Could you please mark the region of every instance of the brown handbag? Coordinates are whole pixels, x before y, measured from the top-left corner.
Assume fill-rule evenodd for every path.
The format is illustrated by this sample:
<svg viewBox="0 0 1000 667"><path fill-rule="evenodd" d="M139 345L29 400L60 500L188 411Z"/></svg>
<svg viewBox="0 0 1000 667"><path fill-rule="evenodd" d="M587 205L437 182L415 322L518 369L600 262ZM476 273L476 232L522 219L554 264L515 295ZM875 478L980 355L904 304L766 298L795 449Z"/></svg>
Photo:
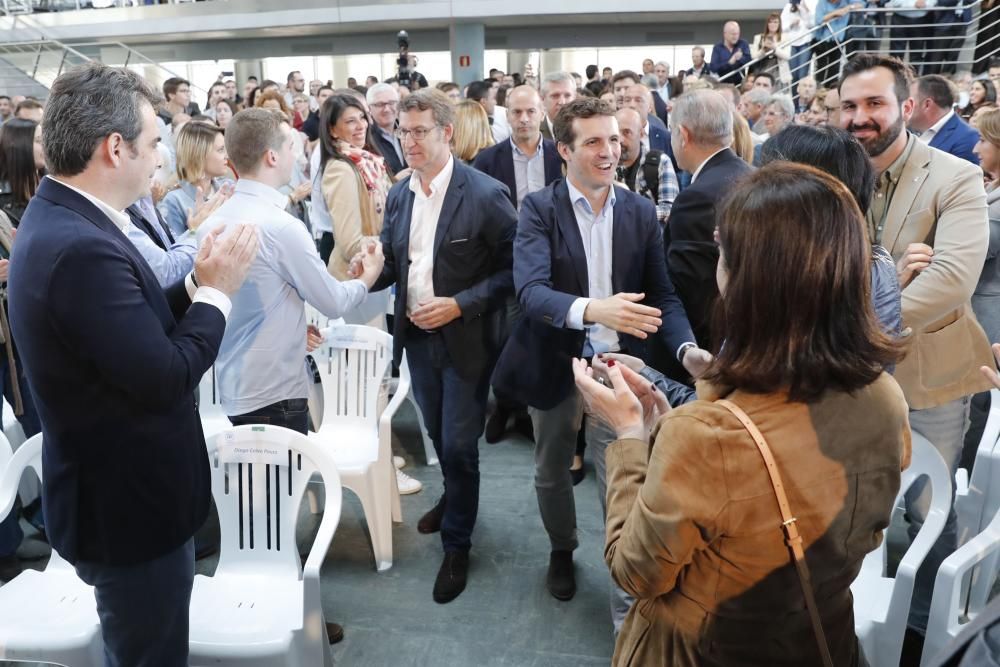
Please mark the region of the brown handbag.
<svg viewBox="0 0 1000 667"><path fill-rule="evenodd" d="M790 550L799 578L812 624L817 644L825 667L834 667L832 659L812 590L809 571L805 558L802 543L796 524L796 519L792 514L777 465L764 437L754 423L742 409L728 400L721 399L716 402L731 412L741 423L753 439L764 461L778 504L782 519L781 527L785 535L785 541Z"/></svg>

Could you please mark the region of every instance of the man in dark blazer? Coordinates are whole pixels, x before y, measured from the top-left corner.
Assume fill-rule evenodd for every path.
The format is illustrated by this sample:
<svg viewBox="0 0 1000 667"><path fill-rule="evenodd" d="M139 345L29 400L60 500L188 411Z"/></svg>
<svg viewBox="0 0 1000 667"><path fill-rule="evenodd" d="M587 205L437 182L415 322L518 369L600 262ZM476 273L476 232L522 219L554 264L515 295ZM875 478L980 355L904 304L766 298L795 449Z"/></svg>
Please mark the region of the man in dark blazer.
<svg viewBox="0 0 1000 667"><path fill-rule="evenodd" d="M959 117L954 111L955 97L950 82L940 75L928 75L919 78L911 84L911 96L914 101L914 111L908 123L909 129L919 134L919 139L930 146L978 165L979 161L973 150L980 137L978 132Z"/></svg>
<svg viewBox="0 0 1000 667"><path fill-rule="evenodd" d="M415 397L441 463L445 493L438 503L417 522L421 533L440 532L445 554L435 582L432 598L439 603L449 602L465 590L472 534L478 510L479 488L478 441L483 432L490 377L500 345L500 331L508 297L513 293L512 244L516 229L516 214L504 185L452 158L449 145L453 131L453 105L439 90L420 90L401 101L399 129L405 154L413 174L395 185L388 196L381 240L385 261L382 275L372 288L373 292L397 284L393 328L394 359L400 363L405 348ZM358 268L359 255L352 264L352 271Z"/></svg>
<svg viewBox="0 0 1000 667"><path fill-rule="evenodd" d="M513 133L510 138L480 152L472 166L507 186L512 204L519 209L521 201L530 193L541 189L562 176L562 162L554 143L541 135L540 125L544 117L542 98L532 86L519 86L510 91L506 99L507 118ZM497 397L496 408L486 423L485 436L487 442L496 443L503 437L510 417L514 417L515 430L531 440L533 434L530 420L524 403ZM509 324L520 316L512 295ZM557 81L551 87L559 86Z"/></svg>
<svg viewBox="0 0 1000 667"><path fill-rule="evenodd" d="M581 98L565 106L557 116L555 127L558 149L567 166L567 177L525 198L520 213L514 255L515 286L524 315L515 326L498 362L493 381L495 393L524 400L530 407L535 429L535 483L541 516L552 546L546 585L555 598L568 601L576 592L572 553L577 546L575 503L569 469L584 408L573 381L570 359L617 351L645 358L647 336L657 334L699 375L707 353L695 349L694 339L681 305L666 274L661 247L661 231L652 202L613 184L620 148L614 108L596 98ZM604 449L615 438L606 425L589 419L585 430L598 473L599 495L604 506ZM614 613L616 625L623 620L627 606L619 595Z"/></svg>
<svg viewBox="0 0 1000 667"><path fill-rule="evenodd" d="M395 134L398 117L399 94L392 86L386 83L377 83L367 90L366 97L374 123L371 133L372 138L391 171L395 176L408 167L399 141Z"/></svg>
<svg viewBox="0 0 1000 667"><path fill-rule="evenodd" d="M517 209L525 196L551 183L562 175L562 162L553 142L542 137L540 127L543 116L541 99L535 89L529 86L520 86L511 90L506 99L507 116L512 132L510 140L498 143L480 152L473 162L473 166L507 186L511 202Z"/></svg>
<svg viewBox="0 0 1000 667"><path fill-rule="evenodd" d="M714 237L717 207L739 178L752 169L729 148L732 138L732 119L730 106L725 98L712 90L697 90L682 95L674 100L671 131L674 153L681 168L693 174L692 183L680 192L672 207L669 224L664 230L664 253L670 278L683 304L699 345L708 349L712 343L710 327L711 309L718 292L715 276L719 253Z"/></svg>
<svg viewBox="0 0 1000 667"><path fill-rule="evenodd" d="M121 211L148 192L156 166L158 134L154 111L160 96L135 73L92 62L61 75L52 86L45 110L45 153L49 171L25 213L13 251L9 288L11 322L42 421L45 523L50 543L94 589L108 665L187 665L189 604L194 572L193 535L206 518L210 495L208 459L193 393L204 373L211 367L222 339L232 294L242 282L257 247L256 230L244 225L227 237L215 237L200 249L193 274L165 290L125 233L130 218Z"/></svg>

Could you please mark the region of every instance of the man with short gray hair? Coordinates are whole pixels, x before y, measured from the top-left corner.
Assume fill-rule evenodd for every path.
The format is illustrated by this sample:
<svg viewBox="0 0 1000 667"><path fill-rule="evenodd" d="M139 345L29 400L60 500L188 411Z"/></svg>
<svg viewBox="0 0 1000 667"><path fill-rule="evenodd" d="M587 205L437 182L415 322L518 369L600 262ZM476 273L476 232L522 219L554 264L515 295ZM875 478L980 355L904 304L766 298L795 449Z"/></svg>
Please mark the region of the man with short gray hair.
<svg viewBox="0 0 1000 667"><path fill-rule="evenodd" d="M395 135L398 117L399 93L391 85L384 83L377 83L367 90L366 97L375 127L371 131L372 139L389 167L393 175L397 175L405 169L407 165L399 142Z"/></svg>
<svg viewBox="0 0 1000 667"><path fill-rule="evenodd" d="M763 133L762 120L766 106L771 95L768 91L761 89L752 89L741 96L739 110L746 119L751 129L752 137L755 145L762 143L766 140L767 136Z"/></svg>
<svg viewBox="0 0 1000 667"><path fill-rule="evenodd" d="M45 481L42 489L48 542L94 590L106 665L188 665L189 611L194 572L194 534L207 518L211 496L210 473L202 425L195 407L194 391L217 355L231 307L230 296L238 290L257 251L257 234L251 225L235 224L230 234L207 236L194 261L194 271L165 290L127 235L130 219L122 210L148 193L158 163L156 107L162 99L137 73L89 61L60 75L52 85L45 110L44 149L49 170L22 219L10 261L9 306L11 325L42 422Z"/></svg>
<svg viewBox="0 0 1000 667"><path fill-rule="evenodd" d="M675 157L680 168L692 174L692 182L676 197L670 215L670 223L664 230L664 249L669 275L682 301L699 345L707 349L713 339L710 324L712 306L718 294L715 275L719 252L713 237L716 224L716 208L725 196L751 168L730 149L733 131L733 119L728 100L714 90L698 90L686 93L675 99L671 120L671 138Z"/></svg>
<svg viewBox="0 0 1000 667"><path fill-rule="evenodd" d="M543 137L548 140L553 140L552 126L555 118L561 108L577 98L577 87L573 77L569 72L559 71L545 75L541 84L541 94L545 112L545 116L540 125L540 130Z"/></svg>

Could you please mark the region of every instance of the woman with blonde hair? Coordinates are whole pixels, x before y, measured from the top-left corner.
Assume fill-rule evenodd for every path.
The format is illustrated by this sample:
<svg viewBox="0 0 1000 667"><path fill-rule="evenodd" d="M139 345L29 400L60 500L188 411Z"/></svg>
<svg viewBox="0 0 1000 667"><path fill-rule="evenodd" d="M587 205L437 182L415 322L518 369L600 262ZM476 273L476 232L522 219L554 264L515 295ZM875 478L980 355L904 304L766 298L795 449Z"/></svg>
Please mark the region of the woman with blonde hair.
<svg viewBox="0 0 1000 667"><path fill-rule="evenodd" d="M482 150L495 144L490 127L488 117L484 109L477 101L464 99L455 106L454 125L454 131L452 141L452 151L455 157L470 165L478 154Z"/></svg>
<svg viewBox="0 0 1000 667"><path fill-rule="evenodd" d="M733 139L730 148L743 160L749 164L753 164L754 152L754 145L752 140L751 131L747 122L743 115L734 109L732 112L733 120Z"/></svg>
<svg viewBox="0 0 1000 667"><path fill-rule="evenodd" d="M223 130L212 122L202 121L189 121L182 128L175 138L177 188L167 193L157 207L175 237L180 237L189 227L189 218L194 210L198 209L233 176L228 163Z"/></svg>

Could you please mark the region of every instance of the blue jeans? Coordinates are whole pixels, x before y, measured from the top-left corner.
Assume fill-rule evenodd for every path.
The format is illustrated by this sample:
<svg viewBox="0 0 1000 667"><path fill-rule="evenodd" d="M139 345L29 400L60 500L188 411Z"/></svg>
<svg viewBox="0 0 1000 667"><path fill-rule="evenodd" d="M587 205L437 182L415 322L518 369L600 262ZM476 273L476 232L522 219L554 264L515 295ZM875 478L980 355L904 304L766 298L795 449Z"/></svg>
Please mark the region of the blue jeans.
<svg viewBox="0 0 1000 667"><path fill-rule="evenodd" d="M941 455L949 469L952 481L961 455L969 414L969 396L942 405L922 410L911 410L909 414L911 429L931 442ZM917 573L908 622L909 626L923 634L926 630L934 584L940 565L957 547L957 516L953 507L954 494L952 490L952 503L943 531L926 556ZM908 531L911 542L920 529L930 507L930 493L925 493L926 478L916 482L905 495L906 511L910 521Z"/></svg>
<svg viewBox="0 0 1000 667"><path fill-rule="evenodd" d="M308 431L308 411L307 398L287 399L241 415L229 417L230 422L235 426L250 424L268 424L287 428L306 435Z"/></svg>
<svg viewBox="0 0 1000 667"><path fill-rule="evenodd" d="M22 400L23 414L17 418L27 439L41 432L40 422L27 381L24 376L20 361L15 352L15 361L18 373L18 383ZM10 556L15 553L23 538L23 533L18 523L19 507L15 504L10 513L0 524L0 558ZM4 349L0 344L0 389L11 406L16 404L11 380L9 363ZM40 509L38 515L32 519L39 525L42 520Z"/></svg>
<svg viewBox="0 0 1000 667"><path fill-rule="evenodd" d="M441 333L422 333L411 328L406 335L405 345L414 395L423 417L425 426L437 453L444 479L444 511L441 527L441 535L444 551L463 551L471 548L471 538L478 511L480 477L478 444L484 428L491 367L487 369L474 382L462 377L450 361Z"/></svg>
<svg viewBox="0 0 1000 667"><path fill-rule="evenodd" d="M83 581L94 587L97 608L105 649L105 667L186 667L188 663L189 637L189 611L194 573L194 543L190 538L186 543L174 550L151 561L125 566L118 566L82 561L76 563L76 571Z"/></svg>
<svg viewBox="0 0 1000 667"><path fill-rule="evenodd" d="M800 79L810 75L810 70L809 66L812 56L811 43L800 46L793 46L791 50L791 56L789 60L789 66L792 82L792 92L797 98L797 92L795 89Z"/></svg>

